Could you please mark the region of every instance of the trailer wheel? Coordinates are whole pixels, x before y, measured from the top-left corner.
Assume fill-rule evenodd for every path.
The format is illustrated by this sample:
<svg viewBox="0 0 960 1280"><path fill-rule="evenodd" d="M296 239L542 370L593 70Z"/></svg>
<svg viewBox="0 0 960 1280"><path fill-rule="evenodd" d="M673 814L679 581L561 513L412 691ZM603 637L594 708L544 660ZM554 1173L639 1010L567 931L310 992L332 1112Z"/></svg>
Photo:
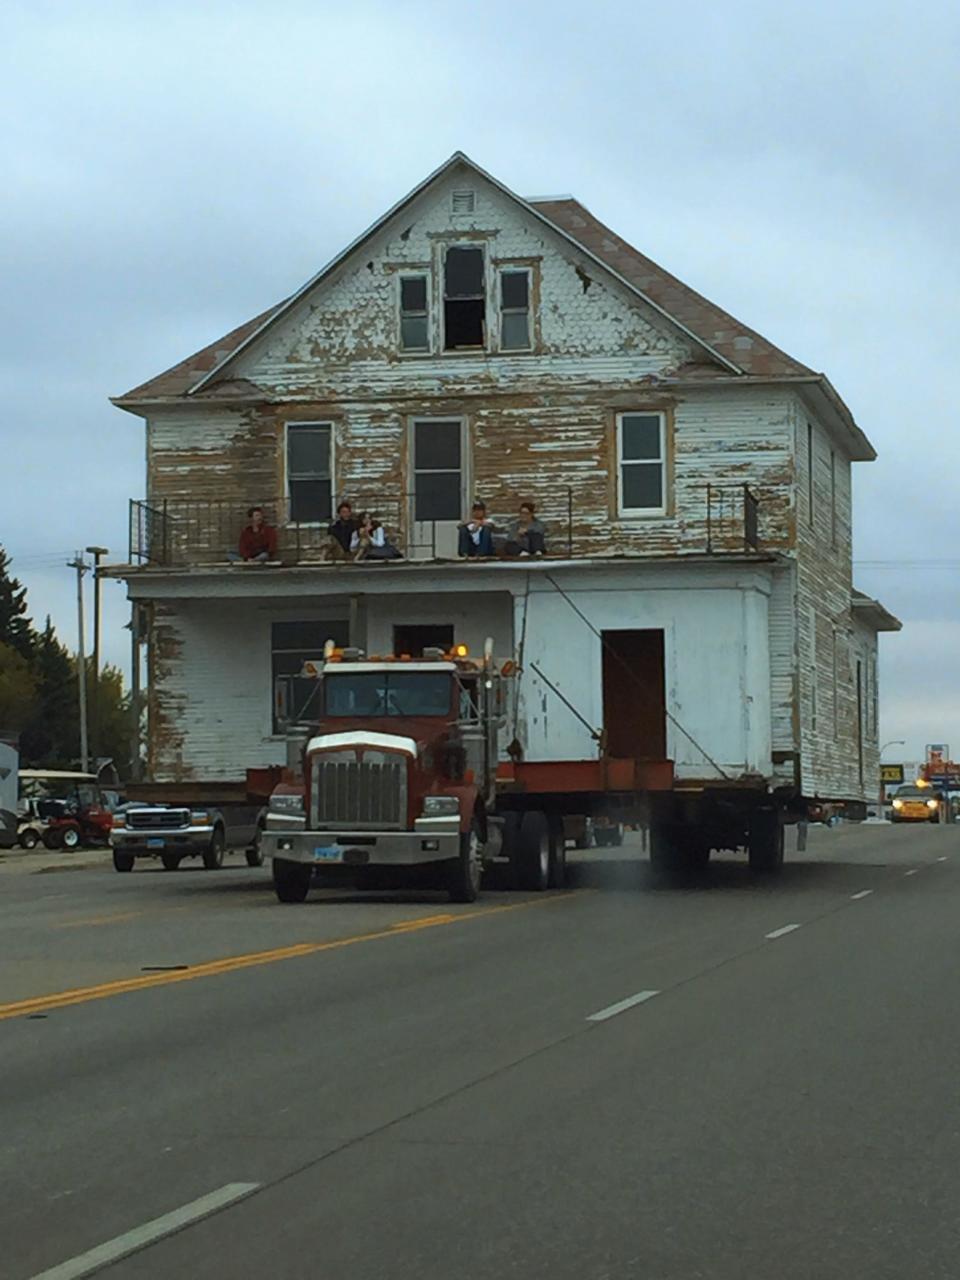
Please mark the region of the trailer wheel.
<svg viewBox="0 0 960 1280"><path fill-rule="evenodd" d="M222 869L225 849L225 836L222 827L216 827L213 834L209 845L203 854L203 865L206 870L217 870Z"/></svg>
<svg viewBox="0 0 960 1280"><path fill-rule="evenodd" d="M470 903L476 901L479 895L482 872L483 845L477 820L474 818L468 831L462 832L460 836L460 852L458 858L450 863L447 875L447 891L451 902Z"/></svg>
<svg viewBox="0 0 960 1280"><path fill-rule="evenodd" d="M550 876L551 852L551 835L548 820L544 812L532 811L524 814L521 821L518 837L515 843L514 866L518 888L539 893L548 887Z"/></svg>
<svg viewBox="0 0 960 1280"><path fill-rule="evenodd" d="M262 847L263 826L258 823L252 844L246 851L246 862L249 867L262 867L264 862L264 857Z"/></svg>
<svg viewBox="0 0 960 1280"><path fill-rule="evenodd" d="M563 889L566 885L567 870L566 857L566 839L563 820L560 815L552 814L548 818L550 834L550 861L548 883L551 889Z"/></svg>
<svg viewBox="0 0 960 1280"><path fill-rule="evenodd" d="M785 838L784 826L779 809L760 809L753 814L750 821L748 852L750 871L756 875L775 875L781 871L783 866Z"/></svg>
<svg viewBox="0 0 960 1280"><path fill-rule="evenodd" d="M135 860L134 854L125 853L115 849L112 854L115 871L124 873L132 871Z"/></svg>
<svg viewBox="0 0 960 1280"><path fill-rule="evenodd" d="M173 872L178 870L180 865L180 857L173 853L163 853L161 856L162 863L165 870Z"/></svg>
<svg viewBox="0 0 960 1280"><path fill-rule="evenodd" d="M285 860L274 858L272 862L272 870L274 886L278 901L282 903L303 903L309 893L312 877L313 867L309 864L296 863Z"/></svg>

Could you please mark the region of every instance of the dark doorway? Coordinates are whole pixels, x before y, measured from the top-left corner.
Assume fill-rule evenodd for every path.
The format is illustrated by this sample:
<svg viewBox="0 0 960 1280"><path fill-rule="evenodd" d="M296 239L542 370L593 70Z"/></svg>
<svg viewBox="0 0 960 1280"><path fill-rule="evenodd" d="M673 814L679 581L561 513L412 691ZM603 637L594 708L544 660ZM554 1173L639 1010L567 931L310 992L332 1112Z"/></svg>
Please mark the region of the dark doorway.
<svg viewBox="0 0 960 1280"><path fill-rule="evenodd" d="M394 651L396 655L406 654L414 658L421 657L425 648L436 647L448 651L454 644L454 625L422 625L418 624L408 625L394 625Z"/></svg>
<svg viewBox="0 0 960 1280"><path fill-rule="evenodd" d="M603 632L603 720L609 756L619 758L666 759L666 721L664 635L663 630L611 630Z"/></svg>

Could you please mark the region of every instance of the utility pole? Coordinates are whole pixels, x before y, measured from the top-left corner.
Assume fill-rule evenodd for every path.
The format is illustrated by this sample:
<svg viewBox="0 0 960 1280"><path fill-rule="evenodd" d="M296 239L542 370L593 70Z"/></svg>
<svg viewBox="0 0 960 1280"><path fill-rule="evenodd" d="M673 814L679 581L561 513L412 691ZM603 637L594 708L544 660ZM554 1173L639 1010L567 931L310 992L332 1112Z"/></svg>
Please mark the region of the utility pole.
<svg viewBox="0 0 960 1280"><path fill-rule="evenodd" d="M77 656L80 726L80 742L81 772L88 773L88 744L85 647L84 626L83 575L89 567L83 560L78 550L74 562L68 562L67 567L73 568L77 574L78 628L78 641Z"/></svg>
<svg viewBox="0 0 960 1280"><path fill-rule="evenodd" d="M85 551L94 557L94 590L93 645L93 676L91 688L90 727L91 748L94 759L98 757L101 748L100 733L99 681L101 646L101 592L100 559L109 553L108 549L100 546L88 546Z"/></svg>

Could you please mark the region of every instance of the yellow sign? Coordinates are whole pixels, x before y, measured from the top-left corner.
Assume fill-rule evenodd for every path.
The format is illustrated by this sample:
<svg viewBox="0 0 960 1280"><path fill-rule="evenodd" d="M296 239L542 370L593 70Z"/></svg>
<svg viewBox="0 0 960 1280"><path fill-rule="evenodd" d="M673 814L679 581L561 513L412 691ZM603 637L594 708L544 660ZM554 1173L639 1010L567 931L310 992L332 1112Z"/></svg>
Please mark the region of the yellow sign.
<svg viewBox="0 0 960 1280"><path fill-rule="evenodd" d="M882 764L880 767L881 782L885 784L902 784L904 781L904 768L902 764Z"/></svg>

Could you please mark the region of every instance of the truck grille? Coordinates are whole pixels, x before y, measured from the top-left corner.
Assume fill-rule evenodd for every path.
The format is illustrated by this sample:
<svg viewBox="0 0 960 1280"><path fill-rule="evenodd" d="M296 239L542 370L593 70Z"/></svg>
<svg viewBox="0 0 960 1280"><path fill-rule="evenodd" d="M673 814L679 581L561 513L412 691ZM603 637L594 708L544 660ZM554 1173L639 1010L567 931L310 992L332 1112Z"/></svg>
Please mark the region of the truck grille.
<svg viewBox="0 0 960 1280"><path fill-rule="evenodd" d="M313 828L371 829L402 828L406 825L407 791L407 759L399 754L369 751L358 760L356 752L331 751L314 754L311 761L310 821Z"/></svg>
<svg viewBox="0 0 960 1280"><path fill-rule="evenodd" d="M190 825L190 814L188 810L148 809L132 809L127 811L127 827L133 829L175 829Z"/></svg>

